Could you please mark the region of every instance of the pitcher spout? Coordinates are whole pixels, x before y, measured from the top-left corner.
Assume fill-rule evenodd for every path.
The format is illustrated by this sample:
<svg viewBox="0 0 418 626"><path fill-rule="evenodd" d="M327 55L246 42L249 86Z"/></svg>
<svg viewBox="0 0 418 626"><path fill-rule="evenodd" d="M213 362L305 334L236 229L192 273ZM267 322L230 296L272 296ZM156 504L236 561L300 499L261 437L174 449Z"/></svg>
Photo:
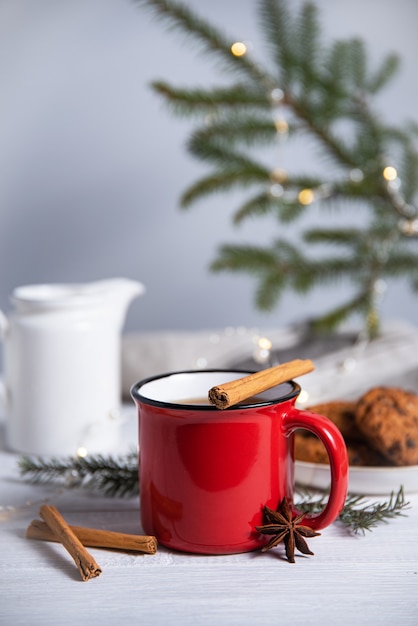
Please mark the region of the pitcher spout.
<svg viewBox="0 0 418 626"><path fill-rule="evenodd" d="M126 278L116 278L105 279L90 283L90 291L108 291L108 293L121 298L125 297L129 303L134 298L144 293L145 289L144 285L138 281Z"/></svg>
<svg viewBox="0 0 418 626"><path fill-rule="evenodd" d="M111 278L90 283L89 290L92 294L101 294L106 297L109 303L119 310L123 318L132 300L145 292L145 287L141 282L125 278Z"/></svg>

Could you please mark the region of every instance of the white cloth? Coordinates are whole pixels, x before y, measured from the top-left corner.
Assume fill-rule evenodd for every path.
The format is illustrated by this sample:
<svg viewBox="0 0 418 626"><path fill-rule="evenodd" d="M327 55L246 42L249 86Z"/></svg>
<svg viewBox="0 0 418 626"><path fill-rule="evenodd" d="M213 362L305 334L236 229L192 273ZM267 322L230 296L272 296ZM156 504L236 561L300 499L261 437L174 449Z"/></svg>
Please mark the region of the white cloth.
<svg viewBox="0 0 418 626"><path fill-rule="evenodd" d="M127 334L123 337L122 352L122 388L124 397L128 398L131 385L146 377L166 372L185 369L226 368L252 357L259 337L266 337L271 341L273 350L282 350L297 346L300 336L296 328L273 329L227 328L221 330L191 331L173 331ZM314 358L315 371L299 380L304 390L308 392L310 403L333 399L357 397L374 385L393 385L418 390L418 328L404 322L391 322L383 325L381 336L367 344L357 343Z"/></svg>

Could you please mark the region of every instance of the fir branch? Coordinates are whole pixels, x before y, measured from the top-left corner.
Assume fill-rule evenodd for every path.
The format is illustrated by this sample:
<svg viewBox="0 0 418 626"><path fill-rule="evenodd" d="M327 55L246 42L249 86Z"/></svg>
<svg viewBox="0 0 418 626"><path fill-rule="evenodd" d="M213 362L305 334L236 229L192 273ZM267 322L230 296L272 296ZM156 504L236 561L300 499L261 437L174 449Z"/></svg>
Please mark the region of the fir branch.
<svg viewBox="0 0 418 626"><path fill-rule="evenodd" d="M158 94L164 97L175 113L182 115L200 115L208 113L212 113L220 107L232 108L236 107L237 100L242 107L255 107L268 110L270 105L264 93L259 90L254 90L243 84L236 84L226 88L200 89L184 89L176 88L163 81L154 81L151 85Z"/></svg>
<svg viewBox="0 0 418 626"><path fill-rule="evenodd" d="M220 166L220 168L229 167L236 170L243 169L247 172L252 171L268 179L270 173L268 169L260 163L249 157L245 154L233 149L222 146L217 143L197 135L192 135L188 143L188 148L191 154L198 156L201 160L209 162Z"/></svg>
<svg viewBox="0 0 418 626"><path fill-rule="evenodd" d="M245 203L236 210L233 216L233 220L235 224L240 224L245 218L265 215L277 210L278 200L271 195L268 191L263 190L247 200Z"/></svg>
<svg viewBox="0 0 418 626"><path fill-rule="evenodd" d="M231 45L234 41L234 37L229 37L216 28L208 21L199 17L195 12L183 4L172 0L134 0L137 4L153 10L157 16L165 21L169 27L180 30L184 34L194 39L207 52L224 62L229 70L238 72L248 79L265 88L269 85L274 85L272 78L246 56L237 57L231 54Z"/></svg>
<svg viewBox="0 0 418 626"><path fill-rule="evenodd" d="M405 499L403 487L401 486L397 493L392 492L388 500L381 502L376 502L370 503L366 497L353 494L348 496L338 519L346 528L356 534L360 533L364 535L366 531L370 531L381 523L387 523L388 521L400 516L405 516L404 511L409 508L409 503ZM308 490L304 490L298 487L298 494L303 498L295 505L304 512L313 513L317 513L322 510L328 497L327 493L323 494L319 499L312 501L312 493Z"/></svg>
<svg viewBox="0 0 418 626"><path fill-rule="evenodd" d="M370 297L368 291L360 291L351 298L339 305L311 320L311 325L314 330L318 332L328 331L336 328L342 323L347 320L352 313L363 310L368 313L365 315L367 336L371 338L376 337L378 330L374 321L374 307L370 303Z"/></svg>
<svg viewBox="0 0 418 626"><path fill-rule="evenodd" d="M269 178L269 172L265 169L254 168L250 167L230 168L226 168L216 171L209 175L199 179L182 194L180 201L182 208L187 208L192 204L201 198L221 191L228 191L237 186L246 187L250 186L255 183L266 182Z"/></svg>
<svg viewBox="0 0 418 626"><path fill-rule="evenodd" d="M214 116L214 119L209 121L205 126L195 130L192 136L194 142L213 142L221 146L230 146L239 143L247 147L255 144L262 145L270 145L275 138L277 133L272 120L270 116L263 117L255 115L251 112L245 115L239 114L238 116L235 112L231 115ZM290 132L294 132L295 128L291 126Z"/></svg>
<svg viewBox="0 0 418 626"><path fill-rule="evenodd" d="M130 497L138 494L138 455L133 452L123 456L118 457L98 455L91 455L84 457L50 458L23 456L19 459L18 464L21 475L34 484L42 484L53 483L68 488L87 488L92 491L96 491L108 496Z"/></svg>
<svg viewBox="0 0 418 626"><path fill-rule="evenodd" d="M279 69L279 83L286 92L292 85L294 80L297 64L293 48L294 35L293 30L293 23L289 12L286 3L281 0L261 0L259 6L259 17L260 25L272 53L272 59L275 67Z"/></svg>
<svg viewBox="0 0 418 626"><path fill-rule="evenodd" d="M283 224L291 223L301 217L305 213L307 212L307 206L300 203L296 200L292 201L286 201L279 202L278 208L278 212L280 220ZM286 187L290 187L289 183Z"/></svg>
<svg viewBox="0 0 418 626"><path fill-rule="evenodd" d="M401 251L393 251L389 260L385 264L385 270L384 272L385 276L393 278L403 276L414 281L418 278L418 254L413 252ZM411 246L413 242L411 239Z"/></svg>
<svg viewBox="0 0 418 626"><path fill-rule="evenodd" d="M306 206L299 203L285 200L278 198L271 194L270 190L264 190L242 204L233 214L233 220L235 224L239 224L245 219L258 216L266 215L272 213L278 216L281 222L286 223L297 219L302 213L306 211Z"/></svg>
<svg viewBox="0 0 418 626"><path fill-rule="evenodd" d="M342 303L319 315L312 322L313 327L319 330L334 329L355 312L364 312L366 328L372 338L378 333L374 300L368 287L368 269L356 255L336 257L327 257L323 259L310 259L301 254L297 248L283 239L278 239L271 248L246 245L224 245L220 247L217 259L210 265L213 272L226 270L239 273L250 273L256 278L257 284L255 295L255 303L260 310L269 311L277 304L286 288L291 287L296 293L306 293L319 284L335 283L342 277L350 278L354 276L359 287L354 294Z"/></svg>
<svg viewBox="0 0 418 626"><path fill-rule="evenodd" d="M367 89L370 93L374 95L389 83L399 69L400 61L398 55L392 53L387 55L374 75L368 80Z"/></svg>
<svg viewBox="0 0 418 626"><path fill-rule="evenodd" d="M414 198L416 191L418 188L418 151L415 150L409 139L408 139L401 159L402 167L402 171L403 191L406 202L412 202Z"/></svg>
<svg viewBox="0 0 418 626"><path fill-rule="evenodd" d="M385 522L396 517L404 515L403 511L408 508L409 504L405 499L402 485L397 493L392 492L389 501L378 503L369 504L364 502L364 498L352 495L348 497L344 508L338 519L346 526L352 529L354 533L369 531L381 522Z"/></svg>
<svg viewBox="0 0 418 626"><path fill-rule="evenodd" d="M330 228L326 229L322 228L312 228L307 230L303 234L303 240L309 243L318 243L337 244L351 247L356 244L359 240L363 239L364 233L360 228Z"/></svg>
<svg viewBox="0 0 418 626"><path fill-rule="evenodd" d="M220 271L226 269L237 272L245 271L249 271L254 274L268 270L273 271L277 270L277 258L274 250L251 245L233 245L225 244L220 247L218 257L211 265L212 271ZM291 249L295 250L292 245Z"/></svg>
<svg viewBox="0 0 418 626"><path fill-rule="evenodd" d="M329 95L329 102L333 111L333 118L337 115L340 108L341 103L344 103L344 107L347 107L347 96L348 98L348 106L352 106L350 90L350 85L347 85L347 71L351 64L350 57L353 44L349 41L336 40L331 46L324 56L323 62L324 68L324 73L328 76L329 84L324 96Z"/></svg>
<svg viewBox="0 0 418 626"><path fill-rule="evenodd" d="M262 277L258 282L258 286L255 293L255 301L260 310L268 311L272 309L276 303L282 296L286 286L286 281L282 272L271 271L269 272L264 272Z"/></svg>
<svg viewBox="0 0 418 626"><path fill-rule="evenodd" d="M300 73L300 81L303 91L301 95L304 99L309 98L309 94L312 90L317 91L318 85L321 81L321 77L316 68L320 68L319 57L321 51L320 40L320 32L316 5L309 3L305 3L302 7L297 28L297 36L299 44L298 53L298 65Z"/></svg>
<svg viewBox="0 0 418 626"><path fill-rule="evenodd" d="M297 13L292 13L288 0L258 0L258 16L269 54L265 65L255 61L252 52L236 58L230 51L230 38L175 0L135 0L143 6L147 6L168 24L192 38L236 75L229 87L206 89L178 89L159 81L153 86L175 111L186 115L209 114L209 123L194 130L187 151L200 160L211 164L213 170L186 189L181 199L183 208L215 192L252 188L251 196L232 214L235 224L248 217L274 213L282 226L307 215L308 207L298 201L298 192L307 188L314 192L314 202L321 207L346 209L345 202L369 213L364 229L348 228L346 235L331 226L328 234L322 226L301 225L291 253L283 238L264 249L246 246L224 246L210 269L249 273L257 278L255 302L263 311L272 308L286 288L303 294L317 285L349 280L356 284L355 294L318 318L318 326L328 324L331 331L352 313L361 313L372 336L378 329L375 302L376 281L384 277L407 277L413 290L418 287L416 241L418 235L416 197L418 189L418 154L416 143L418 125L409 123L399 128L382 122L372 105L372 97L388 83L398 68L399 60L395 54L387 55L375 70L370 70L365 43L359 38L333 42L327 46L323 41L316 6L305 2ZM247 154L248 149L273 145L280 134L273 121L281 108L289 126L289 141L297 134L311 140L324 161L323 175L319 177L290 174L282 181L283 195L277 198L270 192L274 179L275 163L269 168ZM298 239L307 244L327 243L334 245L325 258L297 256ZM400 189L383 177L383 167L393 164L403 182Z"/></svg>
<svg viewBox="0 0 418 626"><path fill-rule="evenodd" d="M354 256L337 256L320 259L307 257L300 252L297 247L284 239L276 239L270 247L264 247L252 245L234 245L226 244L221 246L218 251L218 256L211 266L212 271L219 271L227 269L236 272L250 272L263 279L263 275L272 272L276 272L284 277L288 285L296 286L300 291L300 285L304 285L304 291L318 283L324 283L336 281L342 277L350 277L355 273L358 280L358 273L362 266L362 261Z"/></svg>
<svg viewBox="0 0 418 626"><path fill-rule="evenodd" d="M295 98L291 99L289 95L287 100L297 115L304 124L305 128L317 138L327 152L333 156L337 161L341 165L352 168L359 167L360 163L357 155L347 148L344 141L331 130L329 123L325 123L322 119L317 118L311 108L307 106L306 102L299 101Z"/></svg>
<svg viewBox="0 0 418 626"><path fill-rule="evenodd" d="M349 43L351 47L350 54L350 71L347 77L349 82L359 93L363 93L366 87L368 70L366 53L364 41L354 37Z"/></svg>

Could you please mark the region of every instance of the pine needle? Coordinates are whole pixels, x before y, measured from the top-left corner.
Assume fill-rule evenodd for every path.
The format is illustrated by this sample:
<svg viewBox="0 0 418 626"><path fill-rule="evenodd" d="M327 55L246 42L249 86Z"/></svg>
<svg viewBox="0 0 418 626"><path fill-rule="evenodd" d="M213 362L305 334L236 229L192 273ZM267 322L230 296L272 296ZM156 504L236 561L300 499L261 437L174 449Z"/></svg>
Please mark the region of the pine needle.
<svg viewBox="0 0 418 626"><path fill-rule="evenodd" d="M106 496L131 497L138 494L138 457L136 452L132 452L124 456L117 457L98 455L91 455L84 457L48 458L24 456L19 459L18 464L22 476L34 484L46 484L50 483L60 485L66 488L86 488L92 491L96 491Z"/></svg>
<svg viewBox="0 0 418 626"><path fill-rule="evenodd" d="M401 486L397 493L392 492L388 500L381 502L370 502L369 499L363 496L349 493L344 506L337 520L356 535L360 533L364 535L366 531L370 531L375 527L381 523L386 523L390 520L400 516L405 516L404 511L409 507L409 503L405 499L403 486ZM302 500L296 504L298 508L309 513L316 513L322 510L325 504L328 494L323 494L319 499L312 501L312 495L307 489L306 491L300 490L298 495L302 495Z"/></svg>

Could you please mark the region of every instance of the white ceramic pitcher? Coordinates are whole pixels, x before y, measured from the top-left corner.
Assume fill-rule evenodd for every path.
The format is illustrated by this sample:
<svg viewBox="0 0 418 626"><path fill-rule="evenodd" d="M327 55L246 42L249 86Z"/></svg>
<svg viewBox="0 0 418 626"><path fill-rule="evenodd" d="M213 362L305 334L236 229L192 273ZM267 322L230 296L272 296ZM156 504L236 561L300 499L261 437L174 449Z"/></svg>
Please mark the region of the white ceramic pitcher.
<svg viewBox="0 0 418 626"><path fill-rule="evenodd" d="M4 345L4 391L6 426L6 441L9 448L22 453L41 455L74 455L78 453L105 453L113 450L118 439L120 406L120 336L128 306L133 298L144 292L142 283L122 278L116 278L87 284L53 284L21 286L13 291L11 299L14 309L8 318L0 311L0 327Z"/></svg>

